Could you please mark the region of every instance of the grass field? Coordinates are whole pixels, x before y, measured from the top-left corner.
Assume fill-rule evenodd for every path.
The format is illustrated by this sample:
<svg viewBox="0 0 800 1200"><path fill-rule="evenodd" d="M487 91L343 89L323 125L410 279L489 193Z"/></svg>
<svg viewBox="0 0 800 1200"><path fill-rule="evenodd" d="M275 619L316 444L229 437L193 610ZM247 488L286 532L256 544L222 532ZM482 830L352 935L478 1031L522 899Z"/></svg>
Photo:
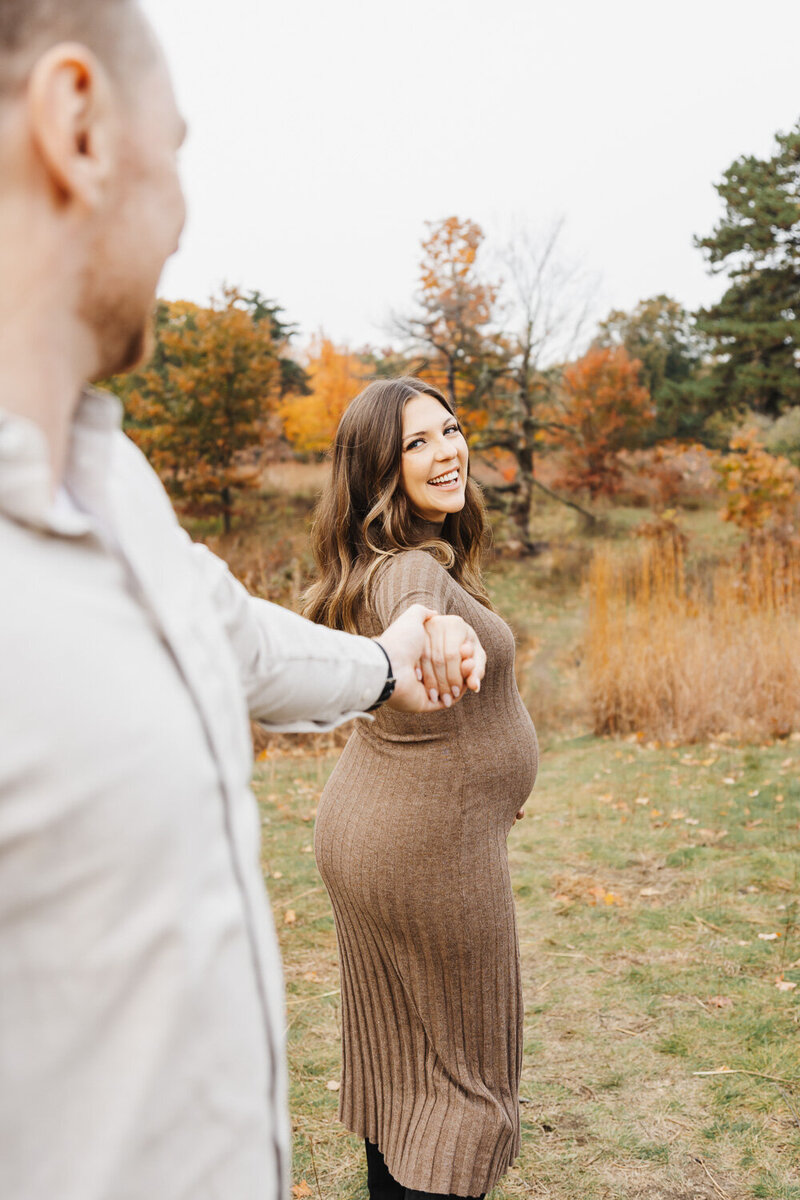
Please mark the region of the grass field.
<svg viewBox="0 0 800 1200"><path fill-rule="evenodd" d="M798 870L800 843L800 772L793 743L757 749L717 745L682 751L580 738L549 748L527 817L511 832L510 853L519 920L526 1004L522 1158L492 1195L492 1200L539 1196L555 1200L749 1198L800 1200L800 985ZM339 1010L335 939L329 904L315 869L311 847L315 804L334 759L283 756L258 763L255 779L264 822L264 865L286 962L296 1186L326 1200L361 1200L365 1195L361 1148L336 1122Z"/></svg>
<svg viewBox="0 0 800 1200"><path fill-rule="evenodd" d="M490 1200L538 1197L563 1200L800 1200L800 741L795 737L763 746L739 746L724 737L709 745L671 746L591 738L584 677L585 595L582 584L595 541L571 512L544 506L533 525L552 548L539 558L520 562L497 558L488 570L492 597L517 634L520 688L542 734L542 770L525 819L512 830L509 847L519 923L526 1005L521 1157ZM339 1068L339 996L335 938L330 907L312 857L313 823L319 793L336 758L332 739L270 742L253 776L263 818L264 864L286 966L296 1196L332 1200L365 1200L363 1149L336 1121ZM252 540L220 547L233 562L240 547L248 585L284 602L295 602L308 567L306 525L315 479L309 476L307 497L275 493L261 560L252 554ZM682 515L694 561L710 560L735 547L737 535L709 506ZM606 514L604 534L624 546L629 530L649 514L619 507Z"/></svg>

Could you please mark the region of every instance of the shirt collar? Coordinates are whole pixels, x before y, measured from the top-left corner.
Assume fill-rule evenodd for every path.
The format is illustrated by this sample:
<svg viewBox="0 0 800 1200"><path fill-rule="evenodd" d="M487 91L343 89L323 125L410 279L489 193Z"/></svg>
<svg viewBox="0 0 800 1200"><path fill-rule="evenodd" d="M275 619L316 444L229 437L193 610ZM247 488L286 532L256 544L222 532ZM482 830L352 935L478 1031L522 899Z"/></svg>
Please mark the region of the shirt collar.
<svg viewBox="0 0 800 1200"><path fill-rule="evenodd" d="M110 394L87 387L82 394L72 423L64 483L82 512L54 505L54 488L47 443L43 431L29 419L5 412L0 407L0 515L52 534L69 537L83 536L93 528L89 513L101 510L107 486L113 435L121 427L122 407L118 399Z"/></svg>

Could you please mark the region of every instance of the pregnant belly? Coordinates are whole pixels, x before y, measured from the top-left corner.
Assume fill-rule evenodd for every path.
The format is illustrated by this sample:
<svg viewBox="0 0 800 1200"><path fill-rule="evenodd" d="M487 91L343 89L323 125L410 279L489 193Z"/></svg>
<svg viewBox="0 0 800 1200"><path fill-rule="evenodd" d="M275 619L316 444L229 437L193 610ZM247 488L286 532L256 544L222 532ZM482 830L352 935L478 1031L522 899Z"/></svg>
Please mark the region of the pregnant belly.
<svg viewBox="0 0 800 1200"><path fill-rule="evenodd" d="M474 803L480 799L494 806L507 832L519 808L526 803L534 787L538 769L538 744L532 720L520 702L519 711L512 720L482 753L476 753L469 763L474 793Z"/></svg>

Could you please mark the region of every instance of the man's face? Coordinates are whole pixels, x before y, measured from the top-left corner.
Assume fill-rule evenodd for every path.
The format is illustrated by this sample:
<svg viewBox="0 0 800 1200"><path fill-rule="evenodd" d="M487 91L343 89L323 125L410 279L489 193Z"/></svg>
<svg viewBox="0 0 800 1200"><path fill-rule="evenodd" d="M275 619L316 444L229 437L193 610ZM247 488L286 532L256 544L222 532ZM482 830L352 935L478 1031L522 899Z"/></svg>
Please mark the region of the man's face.
<svg viewBox="0 0 800 1200"><path fill-rule="evenodd" d="M177 107L166 64L159 48L154 45L152 58L139 79L131 83L131 96L120 101L120 149L115 181L99 219L98 231L84 278L81 312L97 338L99 362L95 377L99 379L133 368L146 353L157 285L166 260L177 250L187 211L177 169L178 153L187 129Z"/></svg>

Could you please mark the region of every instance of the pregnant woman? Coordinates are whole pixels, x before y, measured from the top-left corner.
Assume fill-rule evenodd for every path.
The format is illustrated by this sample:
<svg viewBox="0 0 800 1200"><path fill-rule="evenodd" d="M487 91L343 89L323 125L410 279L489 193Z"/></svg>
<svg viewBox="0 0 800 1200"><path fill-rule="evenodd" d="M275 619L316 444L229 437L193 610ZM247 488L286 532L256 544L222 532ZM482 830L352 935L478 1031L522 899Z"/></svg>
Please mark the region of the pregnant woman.
<svg viewBox="0 0 800 1200"><path fill-rule="evenodd" d="M520 1142L518 1093L522 1050L522 1007L518 944L505 838L535 784L537 738L514 681L514 635L491 607L479 570L487 522L479 490L468 474L468 447L449 401L434 388L412 377L372 383L348 406L336 434L331 482L319 505L313 537L320 577L307 596L306 614L319 622L373 636L414 601L463 618L476 632L489 657L479 694L467 693L460 703L428 715L409 715L380 709L373 722L359 722L323 792L316 828L316 859L332 902L339 944L342 992L343 1066L339 1115L346 1127L366 1140L369 1196L374 1200L426 1200L430 1197L480 1197L490 1190L518 1155ZM423 665L425 683L436 697L435 664ZM430 641L443 645L434 625Z"/></svg>

